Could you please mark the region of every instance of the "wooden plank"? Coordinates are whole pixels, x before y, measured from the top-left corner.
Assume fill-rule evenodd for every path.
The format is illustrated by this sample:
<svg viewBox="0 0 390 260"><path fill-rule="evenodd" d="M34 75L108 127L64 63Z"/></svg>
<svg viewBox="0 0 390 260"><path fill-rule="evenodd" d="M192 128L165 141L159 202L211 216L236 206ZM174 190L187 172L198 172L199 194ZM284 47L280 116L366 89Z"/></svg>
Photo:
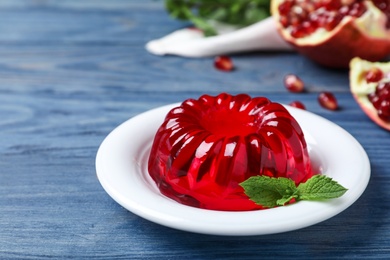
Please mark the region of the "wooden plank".
<svg viewBox="0 0 390 260"><path fill-rule="evenodd" d="M387 259L390 254L388 239L390 232L389 204L387 199L390 195L389 134L372 123L358 107L348 90L348 72L322 68L295 53L255 53L232 56L237 69L229 74L213 69L212 58L188 59L177 57L157 57L147 53L143 46L148 40L159 37L184 25L167 17L161 1L111 0L84 1L74 0L55 1L3 0L0 6L0 259L86 258L99 259L328 259ZM372 175L368 189L357 202L344 212L331 219L317 225L292 232L265 236L243 237L223 237L194 234L163 227L136 216L115 203L105 192L96 178L94 161L97 149L107 134L118 125L129 118L152 108L190 98L196 98L205 93L216 94L224 91L234 93L245 92L253 96L264 95L275 101L287 103L300 99L310 111L331 120L351 133L364 147L371 159ZM283 87L282 78L287 73L298 74L307 84L307 93L289 94ZM323 90L334 91L342 108L338 111L328 111L319 106L316 95Z"/></svg>
<svg viewBox="0 0 390 260"><path fill-rule="evenodd" d="M140 45L151 39L149 33L155 37L160 37L170 32L174 23L179 28L184 24L170 19L163 8L161 2L151 1L144 3L137 1L91 1L26 1L29 3L14 1L6 1L0 3L0 42L9 45L41 45L76 44L93 45L100 44L123 45Z"/></svg>

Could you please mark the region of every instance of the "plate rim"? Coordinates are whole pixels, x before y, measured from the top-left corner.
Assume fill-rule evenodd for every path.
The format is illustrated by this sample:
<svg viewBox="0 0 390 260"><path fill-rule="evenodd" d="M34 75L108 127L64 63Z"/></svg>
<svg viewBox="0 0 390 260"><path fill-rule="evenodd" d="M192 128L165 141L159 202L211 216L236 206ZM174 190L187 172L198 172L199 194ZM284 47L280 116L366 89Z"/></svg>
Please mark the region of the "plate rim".
<svg viewBox="0 0 390 260"><path fill-rule="evenodd" d="M95 161L96 171L97 176L100 183L106 192L120 205L138 216L158 224L172 228L197 233L215 235L240 236L273 234L295 230L314 225L333 217L346 209L350 206L361 196L368 185L371 174L371 169L369 159L365 151L359 142L348 132L336 124L327 119L308 111L299 109L284 105L294 117L308 116L327 124L344 135L355 146L356 150L361 156L360 161L364 169L361 171L365 173L358 186L352 188L353 193L343 197L325 202L319 202L303 201L287 206L264 210L235 212L206 210L183 205L160 194L152 198L178 211L183 215L183 210L189 215L199 216L209 218L219 218L228 219L228 223L224 225L219 223L210 228L210 223L186 221L181 214L178 219L174 214L168 214L133 201L118 190L118 188L110 182L107 173L108 169L104 162L107 150L111 142L122 136L122 131L129 130L130 125L135 125L148 119L158 117L162 120L158 123L153 123L158 126L153 130L155 132L164 119L167 112L172 108L181 104L179 103L173 103L146 111L128 119L116 127L105 137L98 150ZM244 225L253 218L271 218L267 215L282 214L292 212L292 206L296 212L310 206L315 214L304 222L291 223L289 220L277 226L272 224L270 228L258 223L256 227ZM248 221L239 226L234 226L234 218L242 218ZM152 142L153 136L150 136L149 142ZM145 181L150 184L151 178ZM153 188L148 187L150 194ZM296 120L301 125L303 121ZM135 161L134 164L140 163ZM139 165L135 167L143 167ZM347 192L351 193L351 189Z"/></svg>

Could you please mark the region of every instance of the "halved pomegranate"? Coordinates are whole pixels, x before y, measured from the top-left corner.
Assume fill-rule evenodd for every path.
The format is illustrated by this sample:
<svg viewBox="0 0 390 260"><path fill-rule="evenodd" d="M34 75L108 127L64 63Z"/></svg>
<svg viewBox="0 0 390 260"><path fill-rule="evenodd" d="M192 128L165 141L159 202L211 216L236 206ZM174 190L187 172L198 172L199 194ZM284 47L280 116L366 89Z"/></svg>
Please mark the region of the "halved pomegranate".
<svg viewBox="0 0 390 260"><path fill-rule="evenodd" d="M390 131L390 62L385 63L383 62L371 62L358 58L354 58L350 64L350 89L355 99L366 114L376 123L380 126Z"/></svg>
<svg viewBox="0 0 390 260"><path fill-rule="evenodd" d="M347 68L351 58L358 57L371 61L378 61L390 54L390 0L272 0L271 7L272 14L277 22L277 28L284 39L295 47L300 53L325 66L336 68Z"/></svg>

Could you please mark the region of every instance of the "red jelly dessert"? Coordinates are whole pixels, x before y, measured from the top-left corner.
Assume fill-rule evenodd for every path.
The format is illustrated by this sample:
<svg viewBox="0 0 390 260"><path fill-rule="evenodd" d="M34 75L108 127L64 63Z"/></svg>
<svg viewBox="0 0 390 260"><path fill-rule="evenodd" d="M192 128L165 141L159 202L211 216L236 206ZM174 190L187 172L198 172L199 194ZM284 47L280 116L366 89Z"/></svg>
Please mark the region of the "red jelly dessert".
<svg viewBox="0 0 390 260"><path fill-rule="evenodd" d="M217 96L202 95L198 100L188 99L168 113L163 123L157 131L149 158L148 167L149 173L159 188L162 194L183 204L206 209L233 211L243 211L263 208L257 205L246 196L243 189L239 184L251 176L262 175L274 177L289 177L298 184L305 181L312 176L310 161L303 133L297 122L281 104L272 102L264 97L252 98L244 93L234 96L223 93Z"/></svg>

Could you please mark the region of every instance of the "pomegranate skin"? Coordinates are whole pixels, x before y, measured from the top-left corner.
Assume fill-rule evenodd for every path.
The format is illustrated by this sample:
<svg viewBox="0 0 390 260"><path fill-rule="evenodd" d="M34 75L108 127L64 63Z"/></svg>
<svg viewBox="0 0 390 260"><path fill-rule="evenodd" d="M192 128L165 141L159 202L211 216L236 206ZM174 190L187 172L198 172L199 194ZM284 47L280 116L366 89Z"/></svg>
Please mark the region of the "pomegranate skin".
<svg viewBox="0 0 390 260"><path fill-rule="evenodd" d="M355 100L366 115L375 123L379 126L386 130L390 131L390 122L382 120L378 115L377 109L373 105L366 96L374 92L377 85L377 83L367 83L364 78L365 72L374 67L382 69L384 73L390 76L390 62L371 62L357 58L353 58L350 63L350 71L349 75L350 81L350 89L353 96Z"/></svg>
<svg viewBox="0 0 390 260"><path fill-rule="evenodd" d="M272 102L264 97L252 98L245 94L233 96L225 93L215 96L204 95L197 99L188 99L168 113L163 123L156 133L149 158L148 169L150 175L157 185L162 194L185 205L206 209L230 211L244 211L262 209L262 205L257 205L246 196L243 189L239 184L251 176L264 175L274 177L285 177L290 178L298 184L305 181L312 176L311 166L306 143L302 130L296 121L286 109L280 104Z"/></svg>
<svg viewBox="0 0 390 260"><path fill-rule="evenodd" d="M368 10L365 12L370 12L375 9L373 17L368 24L381 24L381 34L375 33L368 31L371 29L369 25L361 26L360 21L364 18L358 17L353 17L349 16L344 18L334 29L310 40L303 40L292 37L282 25L279 21L280 16L278 12L278 6L285 0L272 0L271 10L277 24L278 30L282 37L296 49L299 53L324 66L332 68L348 68L350 62L355 56L370 61L379 61L390 55L390 29L386 28L385 16L379 18L384 20L380 22L375 20L380 12L372 3L366 4Z"/></svg>

